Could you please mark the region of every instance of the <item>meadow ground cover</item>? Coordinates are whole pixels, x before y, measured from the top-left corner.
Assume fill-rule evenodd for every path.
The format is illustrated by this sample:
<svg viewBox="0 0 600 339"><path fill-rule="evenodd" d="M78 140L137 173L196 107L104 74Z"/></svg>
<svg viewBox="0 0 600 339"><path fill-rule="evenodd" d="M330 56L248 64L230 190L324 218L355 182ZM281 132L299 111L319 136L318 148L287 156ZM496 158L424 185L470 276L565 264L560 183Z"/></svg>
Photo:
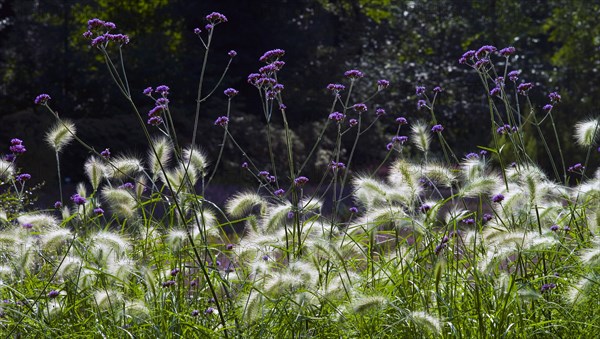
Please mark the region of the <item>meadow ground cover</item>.
<svg viewBox="0 0 600 339"><path fill-rule="evenodd" d="M444 93L442 88L415 87L416 108L424 113L421 122L395 116L376 106L377 93L392 89L384 78L373 85L373 94L354 93L355 85L365 74L352 69L326 88L333 101L323 120L320 135L332 130L337 138L321 177L306 178L302 171L320 150L320 136L301 163L296 160L293 129L288 124L282 81L285 50L269 50L258 60L265 65L247 79L261 99L265 121L264 141L270 160L263 164L244 151L228 127L238 121L229 104L224 115L215 116L214 127L224 130L220 145L234 144L243 160L241 170L255 179L256 187L232 195L223 206L214 205L204 193L219 170L223 152L210 157L202 152L202 141L195 128L191 136L176 135L169 104L169 86L161 85L140 90L154 107L144 113L128 83L123 50L130 40L110 22L92 18L84 35L104 60L112 78L137 117L149 145L144 160L110 149L97 151L76 134L76 124L58 116L49 94L41 94L34 100L57 118L45 139L56 155L59 199L52 210L32 209L28 202L32 190L26 170L19 168L19 156L26 151L26 143L14 137L0 165L3 186L0 240L0 332L7 337L376 337L594 337L600 334L600 237L600 170L587 168L590 157L597 157L600 122L598 116L565 128L574 128L574 139L582 148L582 163L564 164L560 143L552 150L547 141L558 137L540 132L543 124L554 125L553 112L562 98L557 92L548 93L548 102L540 111L528 100L533 84L520 80L527 75L510 64L516 49L487 46L466 53L457 61L478 74L489 105L490 144L464 156L455 154L444 134L444 120L436 110L436 99ZM204 81L210 51L235 59L236 52L211 51L214 34L228 19L218 12L206 15L206 27L194 29L204 50L194 116L196 128L206 100L222 92L231 103L240 91ZM354 171L356 145L384 120L397 125L381 164L368 174ZM91 155L82 167L89 181L78 184L77 192L63 192L60 177L60 154L72 143L88 149ZM527 139L540 138L553 165L549 175L538 167L528 151ZM284 131L286 154L275 154L272 134L277 129ZM276 161L287 165L285 173L277 172ZM352 140L348 153L342 148L344 138Z"/></svg>

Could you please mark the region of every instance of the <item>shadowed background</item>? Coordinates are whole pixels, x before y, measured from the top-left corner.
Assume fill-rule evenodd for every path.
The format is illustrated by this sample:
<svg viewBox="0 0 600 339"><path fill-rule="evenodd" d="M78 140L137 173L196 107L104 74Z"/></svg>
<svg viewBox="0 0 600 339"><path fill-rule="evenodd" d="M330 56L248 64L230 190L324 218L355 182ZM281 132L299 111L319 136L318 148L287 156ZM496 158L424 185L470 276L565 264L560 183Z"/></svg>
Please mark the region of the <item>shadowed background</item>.
<svg viewBox="0 0 600 339"><path fill-rule="evenodd" d="M204 16L214 10L223 13L230 21L217 27L207 70L206 88L211 88L219 78L228 59L227 52L232 49L238 52L223 83L202 109L198 143L212 159L216 158L222 131L212 123L226 111L226 97L221 93L229 86L241 91L233 102L231 129L250 154L268 169L262 113L256 89L246 83L246 76L262 66L257 60L265 50L279 48L286 49L285 66L278 76L285 86L284 97L299 153L307 153L317 136L318 128L327 117L332 98L325 88L328 83L343 81L343 71L354 68L366 73L352 102L360 102L374 90L378 79L390 79L391 87L368 104L370 115L380 106L389 113L359 145L356 164L358 169L374 168L385 156L387 143L395 131L394 118L405 115L409 121L427 120L429 115L416 109L415 85L425 85L428 91L437 86L444 88L436 110L450 144L459 157L490 143L489 116L484 91L475 72L457 61L464 51L489 44L502 48L511 45L518 50L511 69L521 69L522 79L537 85L530 93L536 111L548 102L547 94L557 90L564 100L554 110L567 165L584 160L585 152L574 145L572 125L579 120L598 115L600 44L600 27L596 19L600 6L597 2L582 0L552 1L510 0L482 1L307 0L271 1L97 0L67 1L0 0L0 144L6 153L11 138L21 138L29 151L17 160L23 172L32 173L32 183L46 182L41 191L41 204L48 207L57 197L56 169L53 151L42 140L53 119L45 109L34 106L33 100L38 93L50 93L52 108L76 123L79 136L97 150L109 147L113 154L125 153L145 157L146 143L134 113L112 82L98 52L82 37L88 19L97 17L117 24L117 32L130 35L131 41L123 51L134 99L144 115L154 104L140 93L145 87L165 84L171 88L170 105L182 145L191 141L195 101L203 49L192 29L205 26ZM228 143L223 165L210 198L219 202L231 192L252 182L240 168L242 155ZM84 180L82 166L88 154L83 147L71 143L62 154L62 177L73 183ZM326 134L322 147L305 173L309 177L325 170L334 141L333 134ZM535 135L526 143L542 166L549 170L548 159ZM279 141L280 166L285 167L283 147ZM598 164L598 153L594 153L590 168ZM65 195L70 195L73 189L66 186ZM347 138L345 148L351 147L352 140ZM550 136L550 124L543 126ZM556 143L549 137L551 149Z"/></svg>

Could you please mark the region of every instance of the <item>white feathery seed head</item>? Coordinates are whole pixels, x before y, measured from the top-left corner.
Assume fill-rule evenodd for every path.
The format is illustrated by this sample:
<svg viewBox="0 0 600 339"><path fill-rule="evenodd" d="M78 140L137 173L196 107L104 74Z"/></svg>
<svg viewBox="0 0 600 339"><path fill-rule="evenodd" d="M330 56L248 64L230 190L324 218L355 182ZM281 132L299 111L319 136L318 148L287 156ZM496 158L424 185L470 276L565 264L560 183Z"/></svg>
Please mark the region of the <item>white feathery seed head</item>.
<svg viewBox="0 0 600 339"><path fill-rule="evenodd" d="M428 127L425 123L421 122L416 122L418 123L413 124L411 128L412 136L410 138L418 149L424 152L428 152L430 147L431 141L431 134Z"/></svg>
<svg viewBox="0 0 600 339"><path fill-rule="evenodd" d="M580 146L587 147L594 145L600 137L600 117L595 119L590 119L580 122L575 125L575 134L574 136L576 141Z"/></svg>
<svg viewBox="0 0 600 339"><path fill-rule="evenodd" d="M63 119L56 122L52 127L46 134L45 139L48 144L56 151L54 152L59 152L68 144L73 140L76 132L76 127L71 121Z"/></svg>
<svg viewBox="0 0 600 339"><path fill-rule="evenodd" d="M97 190L104 175L107 171L106 166L94 156L89 157L84 166L85 172L91 184L94 191Z"/></svg>

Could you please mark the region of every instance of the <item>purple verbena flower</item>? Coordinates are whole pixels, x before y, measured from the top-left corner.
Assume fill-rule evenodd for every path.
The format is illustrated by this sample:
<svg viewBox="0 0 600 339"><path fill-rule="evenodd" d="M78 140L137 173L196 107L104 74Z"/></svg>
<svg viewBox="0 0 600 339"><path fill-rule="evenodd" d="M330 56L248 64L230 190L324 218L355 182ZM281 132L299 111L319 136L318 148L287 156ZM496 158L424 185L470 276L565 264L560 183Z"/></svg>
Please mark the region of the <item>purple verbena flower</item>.
<svg viewBox="0 0 600 339"><path fill-rule="evenodd" d="M421 109L425 107L426 109L427 105L426 101L421 99L422 100L418 100L417 105L417 109Z"/></svg>
<svg viewBox="0 0 600 339"><path fill-rule="evenodd" d="M431 208L431 205L427 204L423 204L419 207L419 211L423 213L424 213L428 212Z"/></svg>
<svg viewBox="0 0 600 339"><path fill-rule="evenodd" d="M243 162L241 165L242 168L247 169L249 168L249 166L247 162Z"/></svg>
<svg viewBox="0 0 600 339"><path fill-rule="evenodd" d="M358 124L358 120L353 118L354 119L350 119L349 122L349 126L352 127L356 126Z"/></svg>
<svg viewBox="0 0 600 339"><path fill-rule="evenodd" d="M484 222L490 221L493 217L491 214L487 213L485 214L484 214L482 218Z"/></svg>
<svg viewBox="0 0 600 339"><path fill-rule="evenodd" d="M497 48L493 46L489 45L485 45L475 52L475 57L478 59L480 59L497 50Z"/></svg>
<svg viewBox="0 0 600 339"><path fill-rule="evenodd" d="M392 143L397 143L404 144L407 140L408 142L408 137L406 136L394 136L392 139Z"/></svg>
<svg viewBox="0 0 600 339"><path fill-rule="evenodd" d="M475 63L474 67L478 69L482 67L490 62L489 59L485 58L479 60Z"/></svg>
<svg viewBox="0 0 600 339"><path fill-rule="evenodd" d="M467 159L479 159L479 155L477 153L471 152L472 153L468 153L465 157Z"/></svg>
<svg viewBox="0 0 600 339"><path fill-rule="evenodd" d="M273 90L275 93L279 93L283 91L284 89L284 85L279 83L273 86Z"/></svg>
<svg viewBox="0 0 600 339"><path fill-rule="evenodd" d="M467 61L472 60L475 55L476 52L473 50L469 50L463 54L459 60L460 65L461 64L465 64Z"/></svg>
<svg viewBox="0 0 600 339"><path fill-rule="evenodd" d="M111 155L110 150L111 149L107 148L101 152L100 153L101 156L105 159L109 159Z"/></svg>
<svg viewBox="0 0 600 339"><path fill-rule="evenodd" d="M240 92L233 88L227 88L224 92L224 94L230 98L231 98L239 94L239 93Z"/></svg>
<svg viewBox="0 0 600 339"><path fill-rule="evenodd" d="M520 74L520 72L519 70L515 70L508 73L508 77L510 81L516 82L516 79L517 81Z"/></svg>
<svg viewBox="0 0 600 339"><path fill-rule="evenodd" d="M276 189L278 190L274 191L274 195L280 197L284 195L285 194L285 190L281 189Z"/></svg>
<svg viewBox="0 0 600 339"><path fill-rule="evenodd" d="M202 32L200 28L196 27L196 29L195 27L193 31L194 33L194 34L198 35Z"/></svg>
<svg viewBox="0 0 600 339"><path fill-rule="evenodd" d="M331 83L326 86L327 90L331 91L337 94L345 89L345 86L341 84L337 84Z"/></svg>
<svg viewBox="0 0 600 339"><path fill-rule="evenodd" d="M339 112L334 112L329 115L329 119L338 122L342 121L346 116L343 113Z"/></svg>
<svg viewBox="0 0 600 339"><path fill-rule="evenodd" d="M433 92L438 93L440 93L444 90L439 86L437 86L433 88Z"/></svg>
<svg viewBox="0 0 600 339"><path fill-rule="evenodd" d="M151 96L152 92L153 92L153 88L152 87L148 87L144 89L143 92L144 95Z"/></svg>
<svg viewBox="0 0 600 339"><path fill-rule="evenodd" d="M510 46L505 48L504 48L498 51L498 54L505 57L508 57L516 52L516 50L514 47Z"/></svg>
<svg viewBox="0 0 600 339"><path fill-rule="evenodd" d="M198 310L194 310L191 312L191 316L195 317L199 315L199 311Z"/></svg>
<svg viewBox="0 0 600 339"><path fill-rule="evenodd" d="M173 280L170 280L163 282L162 285L163 288L171 287L175 285L177 283Z"/></svg>
<svg viewBox="0 0 600 339"><path fill-rule="evenodd" d="M237 56L237 52L235 50L231 50L228 52L228 56L232 58L235 58L233 57Z"/></svg>
<svg viewBox="0 0 600 339"><path fill-rule="evenodd" d="M77 193L71 196L71 200L77 205L83 205L86 203L86 199Z"/></svg>
<svg viewBox="0 0 600 339"><path fill-rule="evenodd" d="M586 168L580 163L576 163L568 168L568 171L571 172L580 172L584 170Z"/></svg>
<svg viewBox="0 0 600 339"><path fill-rule="evenodd" d="M59 294L59 292L55 290L51 290L48 294L47 296L52 299L57 297Z"/></svg>
<svg viewBox="0 0 600 339"><path fill-rule="evenodd" d="M258 174L260 176L267 177L271 174L267 171L260 171Z"/></svg>
<svg viewBox="0 0 600 339"><path fill-rule="evenodd" d="M426 88L423 86L416 86L416 95L418 96L422 96L425 92Z"/></svg>
<svg viewBox="0 0 600 339"><path fill-rule="evenodd" d="M560 103L561 101L561 95L556 92L551 92L548 96L548 97L552 103Z"/></svg>
<svg viewBox="0 0 600 339"><path fill-rule="evenodd" d="M214 125L217 125L223 127L227 126L228 122L229 122L229 118L225 116L220 116L222 117L219 117L215 120Z"/></svg>
<svg viewBox="0 0 600 339"><path fill-rule="evenodd" d="M391 141L390 143L387 144L386 147L387 150L390 151L393 149L394 145Z"/></svg>
<svg viewBox="0 0 600 339"><path fill-rule="evenodd" d="M222 14L217 12L212 12L212 13L208 15L205 17L207 21L214 25L221 23L224 23L228 21L226 17Z"/></svg>
<svg viewBox="0 0 600 339"><path fill-rule="evenodd" d="M550 283L542 285L541 290L542 293L547 292L557 287L558 286L554 283Z"/></svg>
<svg viewBox="0 0 600 339"><path fill-rule="evenodd" d="M332 161L330 165L329 166L332 170L345 169L346 167L346 165L342 162L338 162Z"/></svg>
<svg viewBox="0 0 600 339"><path fill-rule="evenodd" d="M559 230L559 226L555 224L551 226L550 229L551 231L555 232Z"/></svg>
<svg viewBox="0 0 600 339"><path fill-rule="evenodd" d="M492 201L495 203L499 203L501 202L506 198L501 194L497 194L492 197Z"/></svg>
<svg viewBox="0 0 600 339"><path fill-rule="evenodd" d="M157 126L163 123L163 119L159 116L152 116L147 120L147 124L154 126Z"/></svg>
<svg viewBox="0 0 600 339"><path fill-rule="evenodd" d="M40 94L34 99L34 103L38 105L44 105L52 98L47 94Z"/></svg>
<svg viewBox="0 0 600 339"><path fill-rule="evenodd" d="M472 218L465 218L467 219L463 219L462 222L467 225L471 225L475 224L475 220Z"/></svg>
<svg viewBox="0 0 600 339"><path fill-rule="evenodd" d="M349 208L349 212L354 214L358 213L358 208L354 206Z"/></svg>
<svg viewBox="0 0 600 339"><path fill-rule="evenodd" d="M116 24L115 24L112 22L104 22L103 27L104 28L107 30L112 30L116 29Z"/></svg>
<svg viewBox="0 0 600 339"><path fill-rule="evenodd" d="M56 201L54 204L54 208L57 209L58 209L62 208L62 204L61 201Z"/></svg>
<svg viewBox="0 0 600 339"><path fill-rule="evenodd" d="M100 35L93 39L90 44L93 47L97 47L97 46L105 44L107 42L107 38L106 35Z"/></svg>
<svg viewBox="0 0 600 339"><path fill-rule="evenodd" d="M490 91L490 95L493 96L499 96L501 93L501 89L499 87L495 87L491 90Z"/></svg>
<svg viewBox="0 0 600 339"><path fill-rule="evenodd" d="M127 182L123 184L117 187L120 189L134 189L135 186L130 182Z"/></svg>
<svg viewBox="0 0 600 339"><path fill-rule="evenodd" d="M104 21L97 18L93 18L93 19L88 20L88 30L93 30L95 29L104 27L105 22Z"/></svg>
<svg viewBox="0 0 600 339"><path fill-rule="evenodd" d="M17 181L21 183L23 183L28 180L31 179L31 175L27 173L22 173L24 174L19 174L16 178Z"/></svg>
<svg viewBox="0 0 600 339"><path fill-rule="evenodd" d="M367 110L367 106L365 104L361 103L358 103L352 106L352 108L356 111L360 113L365 111Z"/></svg>
<svg viewBox="0 0 600 339"><path fill-rule="evenodd" d="M389 87L390 83L388 80L382 79L380 81L379 79L377 83L378 87L378 91L380 91Z"/></svg>
<svg viewBox="0 0 600 339"><path fill-rule="evenodd" d="M167 96L169 93L170 88L168 86L164 85L160 85L159 87L158 85L155 91L155 92L161 94L163 96Z"/></svg>
<svg viewBox="0 0 600 339"><path fill-rule="evenodd" d="M552 111L553 106L550 104L546 104L543 108L544 111L549 112L551 109Z"/></svg>
<svg viewBox="0 0 600 339"><path fill-rule="evenodd" d="M208 307L205 311L204 313L208 315L213 314L215 311L216 310L212 307Z"/></svg>
<svg viewBox="0 0 600 339"><path fill-rule="evenodd" d="M377 108L375 112L376 116L379 117L380 117L386 114L386 113L385 109L381 108Z"/></svg>
<svg viewBox="0 0 600 339"><path fill-rule="evenodd" d="M171 270L170 275L173 276L177 276L180 271L180 269L179 268L175 268Z"/></svg>
<svg viewBox="0 0 600 339"><path fill-rule="evenodd" d="M302 186L308 183L309 179L307 177L303 176L300 176L295 179L294 180L294 184L297 186Z"/></svg>
<svg viewBox="0 0 600 339"><path fill-rule="evenodd" d="M406 118L404 117L399 117L395 119L396 123L398 123L400 125L404 125L408 124L408 122Z"/></svg>
<svg viewBox="0 0 600 339"><path fill-rule="evenodd" d="M234 245L230 243L226 245L226 249L228 250L232 250L234 247Z"/></svg>
<svg viewBox="0 0 600 339"><path fill-rule="evenodd" d="M98 207L97 207L93 209L94 214L95 214L99 216L104 214L104 210L102 208Z"/></svg>
<svg viewBox="0 0 600 339"><path fill-rule="evenodd" d="M270 63L284 56L286 52L282 49L273 49L275 50L270 50L264 53L259 59L260 62Z"/></svg>
<svg viewBox="0 0 600 339"><path fill-rule="evenodd" d="M431 129L431 131L435 133L439 133L443 131L444 129L442 125L438 124L436 125L434 125Z"/></svg>
<svg viewBox="0 0 600 339"><path fill-rule="evenodd" d="M21 226L25 229L31 229L33 228L33 224L29 223L23 223Z"/></svg>
<svg viewBox="0 0 600 339"><path fill-rule="evenodd" d="M531 83L522 83L518 85L517 88L518 93L522 95L526 95L529 90L533 87L533 84Z"/></svg>
<svg viewBox="0 0 600 339"><path fill-rule="evenodd" d="M345 78L346 77L354 80L355 79L362 78L364 75L361 71L352 69L354 70L349 70L344 73Z"/></svg>

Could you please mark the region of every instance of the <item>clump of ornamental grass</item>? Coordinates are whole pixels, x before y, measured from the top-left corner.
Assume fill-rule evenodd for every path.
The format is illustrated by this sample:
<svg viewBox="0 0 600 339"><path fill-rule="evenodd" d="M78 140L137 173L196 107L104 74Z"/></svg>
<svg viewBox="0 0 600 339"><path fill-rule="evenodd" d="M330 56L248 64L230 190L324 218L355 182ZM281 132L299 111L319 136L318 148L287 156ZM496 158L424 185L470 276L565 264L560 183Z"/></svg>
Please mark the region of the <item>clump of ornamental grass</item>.
<svg viewBox="0 0 600 339"><path fill-rule="evenodd" d="M327 85L334 103L323 119L321 137L300 164L294 150L294 133L288 123L283 77L285 50L275 48L258 59L264 65L248 77L248 83L259 92L265 120L267 161L254 160L228 128L237 121L230 107L239 90L226 88L227 108L213 123L224 132L218 155L204 153L197 143L199 116L204 113L204 102L221 88L221 79L207 91L204 77L200 78L192 135L178 134L172 121L168 85L151 86L142 91L152 108L146 114L135 101L125 71L122 49L130 42L127 35L115 33L116 24L92 18L84 35L105 60L115 84L136 113L150 148L144 161L132 156L112 156L109 149L99 152L74 136L75 126L57 115L50 106L50 95L42 94L34 100L49 109L58 121L46 138L57 154L74 138L92 154L82 166L89 182L78 184L70 200L56 202L56 210L4 213L0 219L0 270L3 305L0 314L8 336L67 336L87 331L109 337L127 335L143 337L170 336L268 337L417 336L512 337L580 335L590 337L597 332L595 311L598 289L600 209L599 194L600 169L592 177L587 160L568 168L551 157L553 174L544 172L525 151L526 130L539 130L544 120L553 123L552 111L561 99L557 92L547 96L552 104L542 122L525 103L533 84L517 81L522 74L511 69L512 46L498 51L493 45L466 52L459 61L479 74L490 103L491 145L460 159L453 152L435 102L442 89L416 86L417 108L426 112L427 118L410 125L410 138L398 134L408 122L404 117L395 118L398 128L382 164L389 160L387 175L381 178L370 172L355 173L354 154L360 138L371 127L382 122L386 113L382 107L369 114L371 102L391 84L385 79L378 80L371 96L355 92L366 74L356 69L346 71L341 82ZM233 145L243 159L242 168L257 186L232 195L222 207L210 202L206 188L219 170L225 145ZM220 12L206 15L206 27L194 30L207 60L218 25L228 22ZM598 123L593 118L576 125L576 140L590 151L598 141ZM19 193L27 183L13 161L1 159L0 174ZM321 178L308 178L303 171L316 155L329 157ZM333 152L319 142L329 128L335 133ZM280 130L284 140L281 157L275 157L276 141L273 130ZM22 140L13 139L10 150L15 158L25 150ZM569 187L567 172L584 176ZM353 140L347 150L341 136L354 134ZM505 69L497 72L493 60L500 56ZM415 159L409 158L409 139L417 152ZM182 149L177 140L192 141ZM229 51L229 64L238 53Z"/></svg>

